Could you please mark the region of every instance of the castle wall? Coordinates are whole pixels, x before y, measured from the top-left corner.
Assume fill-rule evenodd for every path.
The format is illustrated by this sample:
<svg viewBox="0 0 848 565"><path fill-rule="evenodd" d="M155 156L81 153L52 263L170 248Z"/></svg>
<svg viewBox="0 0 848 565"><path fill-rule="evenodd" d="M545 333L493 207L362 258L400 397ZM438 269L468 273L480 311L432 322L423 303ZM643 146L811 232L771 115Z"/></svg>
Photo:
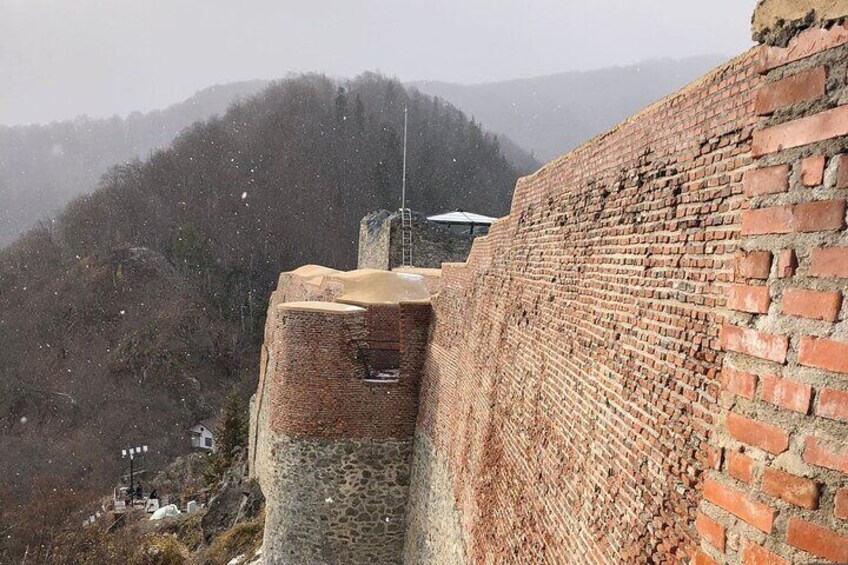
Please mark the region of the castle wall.
<svg viewBox="0 0 848 565"><path fill-rule="evenodd" d="M750 110L761 78L755 72L755 53L747 53L518 183L510 215L496 223L487 237L477 239L466 264L443 264L440 292L433 300L433 320L423 382L405 555L408 563L432 563L435 556L464 556L468 562L544 562L572 558L581 564L684 560L699 541L694 526L710 429L718 413L719 331L724 318L725 291L732 278L732 257L739 245L743 172L751 166L750 146L756 118Z"/></svg>
<svg viewBox="0 0 848 565"><path fill-rule="evenodd" d="M754 112L759 116L752 142L753 165L743 177L744 196L739 255L733 284L724 290L728 314L720 334L720 347L725 353L722 368L720 409L711 443L711 468L703 485L703 498L695 524L701 538L700 562L771 563L848 563L848 310L843 297L848 288L848 234L845 223L848 182L848 26L836 26L828 30L808 29L790 41L785 48L763 48L758 67L766 82L755 95ZM821 2L832 11L837 3ZM843 16L848 12L848 3L842 2Z"/></svg>
<svg viewBox="0 0 848 565"><path fill-rule="evenodd" d="M367 215L361 222L360 227L358 268L363 269L367 268L389 270L402 266L402 250L400 217L398 213L383 210ZM423 214L412 212L412 263L415 267L428 268L437 268L445 261L464 261L469 253L474 237L469 235L455 233L440 225L427 220Z"/></svg>
<svg viewBox="0 0 848 565"><path fill-rule="evenodd" d="M746 563L848 562L848 344L846 194L848 187L848 26L839 26L808 29L784 45L754 49L518 183L510 215L496 223L489 236L476 240L466 264L444 264L433 316L416 437L405 562L525 562L636 563L641 562ZM774 31L783 35L814 21L809 18Z"/></svg>
<svg viewBox="0 0 848 565"><path fill-rule="evenodd" d="M258 390L251 401L251 473L258 479L266 499L267 510L264 543L264 563L401 563L405 532L415 423L418 409L419 382L426 349L430 311L429 301L391 303L393 296L418 296L425 287L422 278L386 273L340 273L313 265L282 275L269 307ZM363 361L371 347L385 348L391 355L381 364L399 371L397 382L371 381ZM377 302L363 306L320 301L346 296L353 300L373 299Z"/></svg>
<svg viewBox="0 0 848 565"><path fill-rule="evenodd" d="M763 0L757 33L772 45L751 50L518 183L510 214L474 243L465 263L443 263L433 303L373 303L366 312L330 315L276 309L270 319L259 389L251 404L255 467L269 502L265 542L267 562L424 563L624 563L765 564L848 562L848 243L848 26L814 27L823 17L830 22L841 0L811 2L830 11L797 11L798 3ZM274 300L329 300L368 295L370 273L314 278L314 268L298 277L283 274ZM367 338L397 345L402 379L391 389L363 382L351 344ZM780 6L791 6L793 17L780 19Z"/></svg>
<svg viewBox="0 0 848 565"><path fill-rule="evenodd" d="M265 563L400 563L405 529L405 510L408 494L412 444L411 438L417 406L417 380L408 378L392 384L367 384L354 342L368 336L365 308L316 302L280 304L271 344L276 367L266 377L267 423L263 438L264 461L258 467L267 509L264 543Z"/></svg>

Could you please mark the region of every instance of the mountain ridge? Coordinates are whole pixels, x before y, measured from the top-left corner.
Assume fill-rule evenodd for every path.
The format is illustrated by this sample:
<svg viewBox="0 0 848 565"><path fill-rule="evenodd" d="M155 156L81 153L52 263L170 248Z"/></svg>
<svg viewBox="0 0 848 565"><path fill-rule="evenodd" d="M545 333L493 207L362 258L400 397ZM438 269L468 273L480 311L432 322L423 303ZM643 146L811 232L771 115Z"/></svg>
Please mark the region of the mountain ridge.
<svg viewBox="0 0 848 565"><path fill-rule="evenodd" d="M494 133L504 135L543 162L556 158L615 125L648 105L678 89L724 61L726 57L714 54L682 59L667 58L647 60L634 65L618 66L582 71L568 71L548 75L466 85L442 81L415 81L407 84L425 93L442 98L483 123Z"/></svg>

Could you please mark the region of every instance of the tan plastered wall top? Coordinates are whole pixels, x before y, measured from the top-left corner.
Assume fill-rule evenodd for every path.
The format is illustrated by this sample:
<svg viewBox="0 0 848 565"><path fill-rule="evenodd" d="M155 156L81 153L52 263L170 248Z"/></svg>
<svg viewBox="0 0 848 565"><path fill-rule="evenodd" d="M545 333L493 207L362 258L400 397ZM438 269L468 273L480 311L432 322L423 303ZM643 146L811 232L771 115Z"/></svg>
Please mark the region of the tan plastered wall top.
<svg viewBox="0 0 848 565"><path fill-rule="evenodd" d="M430 296L424 277L419 274L373 270L356 270L336 275L339 279L343 280L344 288L343 294L337 298L338 302L361 305L388 304L398 304L402 302L429 302Z"/></svg>
<svg viewBox="0 0 848 565"><path fill-rule="evenodd" d="M364 308L352 305L333 302L307 301L300 302L289 302L278 305L278 310L289 311L313 312L330 313L348 313L364 311Z"/></svg>
<svg viewBox="0 0 848 565"><path fill-rule="evenodd" d="M287 274L319 287L330 284L340 284L343 292L335 299L339 303L367 306L372 305L396 305L402 302L429 303L430 295L426 279L439 278L441 270L437 269L413 269L401 271L388 271L373 269L362 269L345 272L317 265L305 265ZM301 304L318 304L318 302L305 302ZM301 303L290 302L281 306ZM286 309L301 309L304 307L290 308Z"/></svg>
<svg viewBox="0 0 848 565"><path fill-rule="evenodd" d="M324 276L339 274L343 272L325 266L310 264L306 264L290 272L290 274L294 275L312 284L319 285L322 283Z"/></svg>

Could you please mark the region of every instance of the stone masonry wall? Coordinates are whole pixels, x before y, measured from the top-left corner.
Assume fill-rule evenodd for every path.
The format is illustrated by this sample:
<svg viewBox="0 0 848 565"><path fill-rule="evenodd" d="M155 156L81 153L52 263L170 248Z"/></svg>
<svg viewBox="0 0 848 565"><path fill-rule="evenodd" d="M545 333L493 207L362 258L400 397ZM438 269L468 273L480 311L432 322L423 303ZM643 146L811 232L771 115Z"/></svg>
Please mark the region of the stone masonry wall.
<svg viewBox="0 0 848 565"><path fill-rule="evenodd" d="M699 541L694 525L711 426L719 411L719 331L725 319L723 307L740 235L743 173L751 166L754 90L763 80L755 71L755 52L743 55L518 183L510 215L496 222L488 236L476 240L466 264L443 264L440 292L433 300L433 322L423 381L416 453L414 484L405 555L408 563L428 563L434 555L463 555L473 563L541 562L624 563L685 561Z"/></svg>
<svg viewBox="0 0 848 565"><path fill-rule="evenodd" d="M412 434L417 406L417 379L402 375L398 383L371 384L366 382L353 340L368 338L366 309L351 307L351 312L319 311L289 304L278 305L269 346L274 371L265 375L264 393L268 408L265 422L260 422L261 413L251 418L262 434L259 440L262 455L257 466L267 508L263 560L269 564L334 563L400 563L403 544L412 450ZM397 336L400 315L394 315Z"/></svg>
<svg viewBox="0 0 848 565"><path fill-rule="evenodd" d="M742 179L745 198L734 283L726 289L727 308L733 311L721 331L721 348L726 351L722 371L721 413L712 442L712 470L704 484L703 502L695 524L702 537L698 563L771 563L848 562L848 307L842 299L848 285L848 237L845 220L848 191L848 27L836 26L828 30L810 29L791 40L786 48L764 48L758 69L767 79L756 95L754 109L759 118L753 138L754 165Z"/></svg>
<svg viewBox="0 0 848 565"><path fill-rule="evenodd" d="M273 442L272 448L276 464L270 468L269 487L265 491L267 513L263 552L266 564L340 564L389 564L401 562L405 530L405 512L408 495L412 440L327 439L299 440L278 436Z"/></svg>
<svg viewBox="0 0 848 565"><path fill-rule="evenodd" d="M389 270L402 266L402 255L400 217L398 213L382 210L368 215L361 221L360 228L358 269L368 268ZM453 232L438 224L428 221L424 215L417 212L412 212L412 263L414 267L437 268L445 261L465 261L475 237Z"/></svg>

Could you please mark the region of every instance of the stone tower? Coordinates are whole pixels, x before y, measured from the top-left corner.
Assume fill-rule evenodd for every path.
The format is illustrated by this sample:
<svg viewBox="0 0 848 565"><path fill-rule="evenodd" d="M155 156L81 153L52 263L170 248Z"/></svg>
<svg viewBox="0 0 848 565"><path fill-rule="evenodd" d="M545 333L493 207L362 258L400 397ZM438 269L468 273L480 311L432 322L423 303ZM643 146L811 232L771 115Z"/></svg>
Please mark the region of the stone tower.
<svg viewBox="0 0 848 565"><path fill-rule="evenodd" d="M323 277L322 286L287 287L290 294L322 292L336 293L336 302L298 301L273 304L273 316L269 315L270 339L263 369L264 377L252 408L253 469L260 481L267 500L265 543L266 564L336 563L388 563L401 561L405 532L405 513L408 497L413 436L418 406L418 389L430 310L428 292L421 276L374 271L356 272Z"/></svg>

